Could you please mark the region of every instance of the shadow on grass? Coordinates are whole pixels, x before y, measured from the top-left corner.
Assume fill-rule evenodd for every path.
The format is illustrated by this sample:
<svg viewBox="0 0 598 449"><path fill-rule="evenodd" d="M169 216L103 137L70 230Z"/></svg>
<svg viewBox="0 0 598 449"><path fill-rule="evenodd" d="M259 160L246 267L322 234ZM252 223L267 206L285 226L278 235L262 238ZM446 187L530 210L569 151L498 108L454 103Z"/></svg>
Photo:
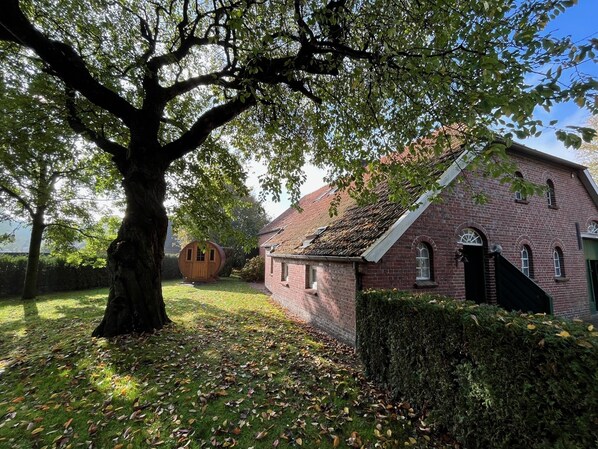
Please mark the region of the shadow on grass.
<svg viewBox="0 0 598 449"><path fill-rule="evenodd" d="M31 299L33 300L23 300L22 305L23 303L23 307L24 317L25 321L32 320L30 319L39 317L39 313L35 299Z"/></svg>

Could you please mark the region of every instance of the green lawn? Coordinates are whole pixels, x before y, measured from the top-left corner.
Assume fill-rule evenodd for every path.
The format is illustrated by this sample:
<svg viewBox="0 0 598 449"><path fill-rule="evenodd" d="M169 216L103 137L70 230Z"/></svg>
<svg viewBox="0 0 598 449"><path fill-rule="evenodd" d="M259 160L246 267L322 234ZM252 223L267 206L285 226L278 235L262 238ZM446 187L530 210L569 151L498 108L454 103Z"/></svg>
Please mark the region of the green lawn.
<svg viewBox="0 0 598 449"><path fill-rule="evenodd" d="M264 295L238 280L223 280L218 283L196 287L175 282L164 283L164 293L168 312L174 323L156 334L112 339L91 339L91 332L102 316L107 292L100 290L45 295L34 302L0 300L0 448L68 448L215 447L261 448L284 447L442 447L441 439L432 437L407 404L392 403L363 379L358 362L351 350L291 320Z"/></svg>

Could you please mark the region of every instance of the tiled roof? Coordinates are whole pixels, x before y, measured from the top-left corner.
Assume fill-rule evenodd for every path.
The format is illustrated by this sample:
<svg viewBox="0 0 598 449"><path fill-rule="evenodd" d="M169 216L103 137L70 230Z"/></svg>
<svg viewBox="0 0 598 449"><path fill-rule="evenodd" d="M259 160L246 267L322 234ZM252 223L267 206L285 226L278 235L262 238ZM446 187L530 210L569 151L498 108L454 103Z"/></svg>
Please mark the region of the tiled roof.
<svg viewBox="0 0 598 449"><path fill-rule="evenodd" d="M264 244L270 246L275 245L274 254L287 255L342 257L359 257L389 229L408 208L389 199L389 190L386 183L382 183L375 189L379 199L373 204L359 205L345 192L339 192L340 198L336 216L331 217L329 212L331 203L335 196L335 192L329 186L325 186L303 197L299 203L302 213L291 207L259 232L260 234L277 229L282 229ZM439 177L450 163L463 151L459 149L448 152L432 161L434 167L433 176ZM421 188L405 186L414 203L423 192Z"/></svg>

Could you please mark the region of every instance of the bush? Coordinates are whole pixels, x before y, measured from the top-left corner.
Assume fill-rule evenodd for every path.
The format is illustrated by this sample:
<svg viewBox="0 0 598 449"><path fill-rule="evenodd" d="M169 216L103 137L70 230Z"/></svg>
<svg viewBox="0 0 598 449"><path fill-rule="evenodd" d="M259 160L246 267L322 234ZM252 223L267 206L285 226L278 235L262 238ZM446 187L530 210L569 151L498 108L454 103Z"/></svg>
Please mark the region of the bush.
<svg viewBox="0 0 598 449"><path fill-rule="evenodd" d="M245 264L247 259L245 253L242 249L233 247L225 247L223 248L226 258L225 263L219 274L220 277L229 277L234 269L238 269L242 268Z"/></svg>
<svg viewBox="0 0 598 449"><path fill-rule="evenodd" d="M591 326L543 315L515 314L493 306L483 306L430 295L417 296L392 291L367 291L359 295L357 303L357 346L369 377L389 388L395 397L407 400L419 408L429 408L431 422L447 429L468 448L506 448L519 447L542 448L568 448L595 447L598 440L598 333Z"/></svg>
<svg viewBox="0 0 598 449"><path fill-rule="evenodd" d="M73 265L68 263L62 257L41 256L38 271L38 294L59 291L66 291L105 287L109 286L109 273L106 267L95 267L91 265ZM21 294L25 278L27 260L27 256L16 256L2 255L0 259L0 297L17 295ZM162 270L163 280L182 278L178 266L178 258L174 256L166 256L163 261Z"/></svg>
<svg viewBox="0 0 598 449"><path fill-rule="evenodd" d="M248 282L255 282L264 281L265 259L259 255L248 260L245 265L240 272L240 277L244 280Z"/></svg>
<svg viewBox="0 0 598 449"><path fill-rule="evenodd" d="M178 279L182 278L178 263L178 255L165 255L162 264L162 279L165 280Z"/></svg>

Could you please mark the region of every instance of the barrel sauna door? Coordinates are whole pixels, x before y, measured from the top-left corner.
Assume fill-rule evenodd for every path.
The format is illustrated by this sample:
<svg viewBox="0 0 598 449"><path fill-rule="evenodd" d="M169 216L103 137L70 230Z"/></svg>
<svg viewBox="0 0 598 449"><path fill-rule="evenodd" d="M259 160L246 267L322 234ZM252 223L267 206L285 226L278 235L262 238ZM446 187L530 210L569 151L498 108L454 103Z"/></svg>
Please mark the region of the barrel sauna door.
<svg viewBox="0 0 598 449"><path fill-rule="evenodd" d="M193 266L192 279L203 280L208 279L209 275L208 274L208 262L206 257L205 250L204 250L196 246L196 257Z"/></svg>

